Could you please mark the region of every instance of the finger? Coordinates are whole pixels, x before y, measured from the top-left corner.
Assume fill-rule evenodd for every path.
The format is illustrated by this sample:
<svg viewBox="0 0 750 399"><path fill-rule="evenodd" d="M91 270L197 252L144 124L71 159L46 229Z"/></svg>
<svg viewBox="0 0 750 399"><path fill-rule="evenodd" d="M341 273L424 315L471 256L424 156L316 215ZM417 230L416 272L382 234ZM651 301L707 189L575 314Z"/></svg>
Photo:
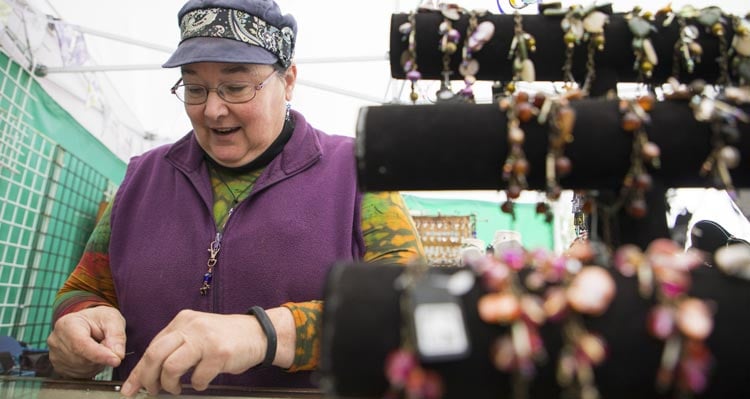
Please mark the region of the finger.
<svg viewBox="0 0 750 399"><path fill-rule="evenodd" d="M62 337L61 342L63 352L70 355L84 359L91 362L104 365L117 366L120 362L120 358L113 354L110 349L102 345L93 338L92 330L87 319L80 317L71 317L73 318L62 319L56 326L56 330L62 331Z"/></svg>
<svg viewBox="0 0 750 399"><path fill-rule="evenodd" d="M101 344L111 350L114 355L120 360L124 359L125 353L126 336L124 329L117 331L113 331L107 334ZM113 365L111 366L115 367L118 365Z"/></svg>
<svg viewBox="0 0 750 399"><path fill-rule="evenodd" d="M200 360L194 368L191 378L191 385L195 390L200 391L207 389L210 383L224 368L224 362L218 356L208 356Z"/></svg>
<svg viewBox="0 0 750 399"><path fill-rule="evenodd" d="M163 364L170 354L182 345L184 341L183 337L179 334L167 334L158 339L154 338L140 360L131 372L122 389L124 395L134 394L141 388L147 389L150 394L156 395L161 388L160 381Z"/></svg>
<svg viewBox="0 0 750 399"><path fill-rule="evenodd" d="M161 372L160 382L163 389L177 396L181 391L181 377L201 361L201 351L188 343L186 342L173 352L169 356L164 362Z"/></svg>

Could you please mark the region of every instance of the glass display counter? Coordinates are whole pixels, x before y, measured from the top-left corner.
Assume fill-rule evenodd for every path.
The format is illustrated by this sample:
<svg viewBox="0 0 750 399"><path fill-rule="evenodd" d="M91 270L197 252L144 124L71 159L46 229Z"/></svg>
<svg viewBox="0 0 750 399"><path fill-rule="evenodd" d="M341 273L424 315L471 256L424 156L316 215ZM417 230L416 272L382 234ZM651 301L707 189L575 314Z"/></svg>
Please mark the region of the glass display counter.
<svg viewBox="0 0 750 399"><path fill-rule="evenodd" d="M120 382L112 381L89 381L50 379L29 377L3 376L0 379L0 398L7 399L119 399L124 397L119 393ZM213 386L201 393L184 386L181 398L252 398L315 399L324 398L320 390L308 389L290 389ZM176 397L168 393L164 392L156 396L148 395L145 391L135 396L136 399Z"/></svg>

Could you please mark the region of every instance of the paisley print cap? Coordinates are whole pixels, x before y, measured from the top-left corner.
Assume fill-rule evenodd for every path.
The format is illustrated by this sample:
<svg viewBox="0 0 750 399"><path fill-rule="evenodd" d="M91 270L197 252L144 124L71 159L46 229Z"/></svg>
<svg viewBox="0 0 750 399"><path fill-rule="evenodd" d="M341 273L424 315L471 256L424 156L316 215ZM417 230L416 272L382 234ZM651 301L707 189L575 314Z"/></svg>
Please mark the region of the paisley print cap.
<svg viewBox="0 0 750 399"><path fill-rule="evenodd" d="M292 62L297 31L297 23L291 14L282 14L278 5L272 0L189 0L178 13L178 20L181 32L181 43L163 67L168 68L199 62L216 62L262 64L271 64L278 63L286 69Z"/></svg>

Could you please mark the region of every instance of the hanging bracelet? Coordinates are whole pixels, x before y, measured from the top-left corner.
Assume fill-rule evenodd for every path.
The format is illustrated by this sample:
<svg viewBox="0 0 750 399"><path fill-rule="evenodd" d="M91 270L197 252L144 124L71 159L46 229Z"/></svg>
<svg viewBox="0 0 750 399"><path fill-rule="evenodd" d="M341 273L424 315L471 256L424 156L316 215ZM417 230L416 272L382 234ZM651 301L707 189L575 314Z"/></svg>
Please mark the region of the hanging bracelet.
<svg viewBox="0 0 750 399"><path fill-rule="evenodd" d="M266 367L271 366L275 358L277 349L277 338L276 331L271 321L263 308L259 306L254 306L248 309L247 314L255 316L267 338L267 346L266 353L261 366Z"/></svg>

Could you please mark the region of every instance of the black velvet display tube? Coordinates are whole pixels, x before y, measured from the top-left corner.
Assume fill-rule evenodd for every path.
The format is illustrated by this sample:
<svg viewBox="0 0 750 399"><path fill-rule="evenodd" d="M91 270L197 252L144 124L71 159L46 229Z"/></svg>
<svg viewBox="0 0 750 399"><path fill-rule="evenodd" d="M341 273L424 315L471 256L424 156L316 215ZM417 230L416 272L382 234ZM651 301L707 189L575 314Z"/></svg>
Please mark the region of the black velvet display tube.
<svg viewBox="0 0 750 399"><path fill-rule="evenodd" d="M628 27L625 13L614 13L605 27L605 48L595 54L596 78L592 83L591 96L597 96L615 88L618 82L635 82L639 79L633 68L635 58L632 48L633 36ZM538 15L523 15L523 30L535 37L537 50L529 55L536 66L536 81L562 81L565 52L562 29L560 25L561 17ZM481 67L476 76L478 80L507 82L513 78L512 63L507 57L514 34L514 15L488 14L479 18L479 22L489 20L495 25L495 33L492 39L473 55ZM442 80L443 56L439 46L441 38L438 27L443 20L442 13L432 11L416 13L416 52L418 69L424 79ZM653 24L657 30L649 35L659 59L651 78L646 79L643 83L663 84L672 73L674 44L680 36L677 22L664 27L660 18ZM697 41L703 48L702 61L696 65L694 73L689 75L682 68L679 80L684 81L700 78L712 83L719 77L719 38L706 30L703 26L692 20L687 21L699 28L700 35ZM405 80L405 72L402 65L402 55L408 47L408 42L399 30L400 26L408 20L408 13L392 14L390 32L390 54L391 77ZM575 48L572 73L580 84L586 75L586 42ZM453 80L463 79L458 70L461 60L462 39L456 52L450 59ZM465 36L469 17L463 14L461 19L452 25ZM734 33L730 24L726 24L726 41L731 44Z"/></svg>
<svg viewBox="0 0 750 399"><path fill-rule="evenodd" d="M400 345L400 326L399 293L394 287L394 280L404 271L403 266L341 263L335 266L328 277L323 310L320 367L321 385L332 398L381 398L388 387L384 372L384 362L388 353ZM589 330L601 334L607 342L608 353L606 361L594 370L601 397L608 399L649 399L677 397L675 392L659 392L654 383L664 343L647 334L647 317L653 302L639 296L637 278L627 278L612 270L618 292L606 313L599 317L585 317L584 322ZM714 329L706 341L714 360L707 390L695 398L750 398L750 386L747 382L750 368L750 346L745 343L750 330L750 320L747 310L750 305L750 282L723 274L717 268L701 267L693 272L692 296L705 299L715 306ZM460 297L471 343L471 353L466 359L424 365L441 373L444 380L447 399L491 399L512 398L512 375L498 371L491 362L490 348L495 339L508 330L506 326L487 324L478 318L477 301L484 291L477 283L472 291ZM540 366L529 388L529 399L563 398L555 376L556 364L562 343L561 324L549 321L540 330L549 359ZM454 273L457 268L433 268L430 273Z"/></svg>
<svg viewBox="0 0 750 399"><path fill-rule="evenodd" d="M501 177L501 168L508 153L506 113L500 111L496 104L437 104L433 105L387 105L362 108L359 116L357 136L357 153L359 180L364 190L498 190L507 188ZM652 121L647 129L649 139L661 148L660 168L648 170L653 178L653 188L647 192L648 215L641 219L633 219L620 207L606 232L613 244L633 243L644 249L652 239L670 236L665 217L666 209L665 193L668 188L693 187L715 187L714 180L710 175L701 175L701 166L711 151L712 130L707 123L697 122L689 105L683 101L657 102L650 114ZM607 192L614 203L630 164L633 135L622 130L618 100L586 99L570 102L577 114L573 142L566 145L565 152L572 162L573 168L569 175L560 179L561 186L566 189L601 190L600 202L605 205ZM522 125L525 132L524 150L531 166L527 178L530 190L544 190L546 182L545 167L549 129L533 121ZM741 165L730 171L735 187L750 187L750 125L739 123L740 141L735 144L741 152Z"/></svg>
<svg viewBox="0 0 750 399"><path fill-rule="evenodd" d="M497 190L505 188L501 175L501 167L508 152L506 114L495 104L436 104L432 105L389 105L365 107L360 111L357 135L357 156L361 185L368 190ZM577 114L574 132L574 141L565 147L565 154L571 159L573 167L571 174L561 179L562 187L569 189L618 189L629 167L633 135L622 130L618 101L597 99L570 102ZM654 179L663 182L666 187L711 187L711 179L700 175L701 165L711 151L711 130L709 124L697 122L686 101L657 102L651 114L652 122L647 129L649 139L661 147L661 168L649 170ZM544 164L548 140L548 128L533 121L521 126L526 133L523 147L531 167L527 177L530 189L543 190L545 186ZM731 171L734 183L738 187L750 187L750 124L739 123L741 141L736 144L742 155L741 165Z"/></svg>

